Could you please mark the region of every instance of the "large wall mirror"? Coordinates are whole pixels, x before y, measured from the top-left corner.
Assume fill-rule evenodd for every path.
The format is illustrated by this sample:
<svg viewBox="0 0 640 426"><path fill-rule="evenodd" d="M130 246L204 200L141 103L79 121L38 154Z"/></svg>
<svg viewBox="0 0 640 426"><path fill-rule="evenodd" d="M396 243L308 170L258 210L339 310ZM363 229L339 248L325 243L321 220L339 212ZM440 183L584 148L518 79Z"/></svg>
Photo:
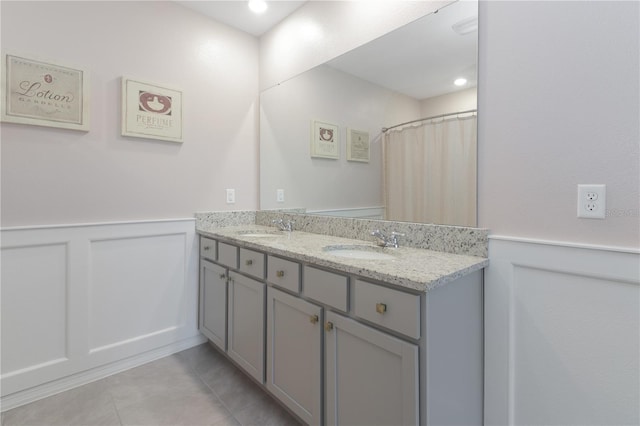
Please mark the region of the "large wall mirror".
<svg viewBox="0 0 640 426"><path fill-rule="evenodd" d="M477 1L458 1L326 63L262 92L260 96L260 209L306 208L308 213L466 226L476 226L476 189L477 21ZM457 86L454 80L463 78L467 81ZM415 120L419 121L398 127L394 126Z"/></svg>

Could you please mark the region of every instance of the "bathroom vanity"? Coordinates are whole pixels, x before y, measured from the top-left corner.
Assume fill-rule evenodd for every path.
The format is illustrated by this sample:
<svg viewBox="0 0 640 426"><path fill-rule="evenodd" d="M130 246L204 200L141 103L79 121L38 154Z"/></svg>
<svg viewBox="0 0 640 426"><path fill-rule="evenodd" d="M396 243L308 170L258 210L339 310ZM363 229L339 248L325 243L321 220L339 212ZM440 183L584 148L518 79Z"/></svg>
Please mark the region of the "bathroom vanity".
<svg viewBox="0 0 640 426"><path fill-rule="evenodd" d="M482 349L482 270L488 263L487 258L407 247L379 248L373 242L297 231L283 232L276 228L250 225L215 228L200 228L200 330L217 347L291 411L307 424L346 425L409 425L482 424Z"/></svg>

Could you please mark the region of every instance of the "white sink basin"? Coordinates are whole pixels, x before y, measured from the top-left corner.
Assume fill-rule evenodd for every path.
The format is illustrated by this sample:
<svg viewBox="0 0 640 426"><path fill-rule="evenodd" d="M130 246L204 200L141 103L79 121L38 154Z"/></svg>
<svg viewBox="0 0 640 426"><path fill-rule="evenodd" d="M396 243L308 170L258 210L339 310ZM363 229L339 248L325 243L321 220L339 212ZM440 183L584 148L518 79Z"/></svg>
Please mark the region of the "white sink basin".
<svg viewBox="0 0 640 426"><path fill-rule="evenodd" d="M251 230L247 231L242 231L238 233L239 236L257 238L262 238L277 237L282 235L283 234L279 231L274 231L254 230Z"/></svg>
<svg viewBox="0 0 640 426"><path fill-rule="evenodd" d="M359 245L337 245L335 246L326 246L322 250L334 256L345 258L368 260L390 260L396 257L388 252L391 250L378 247Z"/></svg>

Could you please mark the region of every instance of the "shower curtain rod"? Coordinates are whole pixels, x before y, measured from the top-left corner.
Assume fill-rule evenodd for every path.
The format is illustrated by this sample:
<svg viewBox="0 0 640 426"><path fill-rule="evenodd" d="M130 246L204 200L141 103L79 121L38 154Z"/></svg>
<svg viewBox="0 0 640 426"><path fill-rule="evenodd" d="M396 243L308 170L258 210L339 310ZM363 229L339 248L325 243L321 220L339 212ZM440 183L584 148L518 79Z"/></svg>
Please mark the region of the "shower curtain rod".
<svg viewBox="0 0 640 426"><path fill-rule="evenodd" d="M468 113L472 113L477 112L477 109L473 109L471 110L461 111L459 112L449 113L428 117L410 121L392 126L387 128L382 128L382 132L384 133L391 129L405 125L422 121L425 121L433 119L441 118L454 115L458 115Z"/></svg>

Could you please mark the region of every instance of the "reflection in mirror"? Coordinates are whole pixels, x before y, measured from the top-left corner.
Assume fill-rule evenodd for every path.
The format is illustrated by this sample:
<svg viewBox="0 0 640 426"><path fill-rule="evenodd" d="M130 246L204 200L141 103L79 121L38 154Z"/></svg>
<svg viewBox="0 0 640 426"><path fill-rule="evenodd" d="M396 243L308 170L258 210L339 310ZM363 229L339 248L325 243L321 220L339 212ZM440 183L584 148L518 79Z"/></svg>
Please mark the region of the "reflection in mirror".
<svg viewBox="0 0 640 426"><path fill-rule="evenodd" d="M476 226L476 122L474 113L456 114L476 109L477 2L458 1L348 53L261 93L260 102L260 209L274 209L304 207L310 213L468 226ZM331 144L337 144L337 159L311 156ZM420 121L383 132L382 129L414 120ZM453 82L463 76L468 82L456 87ZM321 126L336 132L316 133Z"/></svg>

